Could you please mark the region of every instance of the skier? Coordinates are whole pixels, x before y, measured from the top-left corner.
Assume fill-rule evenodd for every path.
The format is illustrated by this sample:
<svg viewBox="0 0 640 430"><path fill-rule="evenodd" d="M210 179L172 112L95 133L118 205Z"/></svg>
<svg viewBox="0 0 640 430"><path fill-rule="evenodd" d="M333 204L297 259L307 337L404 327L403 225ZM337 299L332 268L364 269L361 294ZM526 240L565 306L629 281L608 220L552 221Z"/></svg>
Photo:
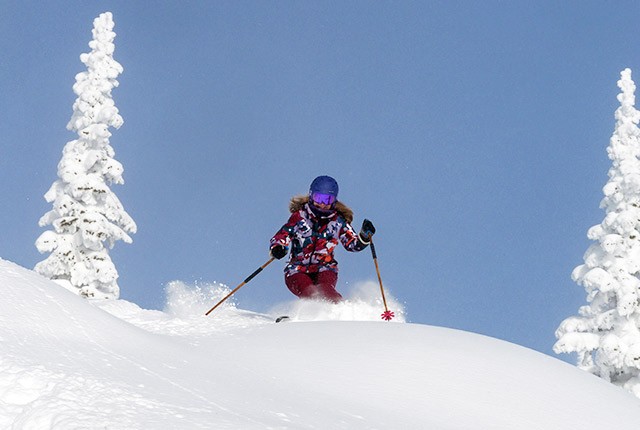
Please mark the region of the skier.
<svg viewBox="0 0 640 430"><path fill-rule="evenodd" d="M376 229L369 220L365 219L359 234L352 228L353 211L337 199L339 187L335 179L329 176L319 176L312 181L308 195L294 196L290 202L289 209L292 214L287 222L273 237L270 242L270 254L277 259L283 259L290 250L290 259L284 270L286 285L291 292L300 298L321 299L336 303L342 300L341 294L336 291L338 272L338 264L333 255L339 240L347 251L357 252L367 248Z"/></svg>

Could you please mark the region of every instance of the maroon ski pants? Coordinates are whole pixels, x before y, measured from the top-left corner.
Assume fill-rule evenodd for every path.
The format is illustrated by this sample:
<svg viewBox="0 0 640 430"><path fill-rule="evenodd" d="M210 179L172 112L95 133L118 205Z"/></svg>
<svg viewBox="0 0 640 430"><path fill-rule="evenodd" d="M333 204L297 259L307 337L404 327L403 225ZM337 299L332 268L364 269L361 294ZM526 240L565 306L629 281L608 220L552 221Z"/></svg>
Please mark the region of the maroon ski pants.
<svg viewBox="0 0 640 430"><path fill-rule="evenodd" d="M337 273L328 270L320 272L308 274L302 273L298 273L291 275L285 277L285 282L289 290L294 294L300 298L311 299L322 299L336 303L342 300L341 294L337 292L335 288L337 283Z"/></svg>

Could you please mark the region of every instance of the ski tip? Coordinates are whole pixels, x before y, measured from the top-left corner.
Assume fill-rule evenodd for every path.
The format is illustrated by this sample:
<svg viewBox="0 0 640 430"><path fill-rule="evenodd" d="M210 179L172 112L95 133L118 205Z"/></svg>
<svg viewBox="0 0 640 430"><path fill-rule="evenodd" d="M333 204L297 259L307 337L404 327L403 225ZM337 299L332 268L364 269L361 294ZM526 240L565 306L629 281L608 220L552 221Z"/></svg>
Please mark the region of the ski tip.
<svg viewBox="0 0 640 430"><path fill-rule="evenodd" d="M285 315L286 316L281 316L277 318L276 318L275 322L278 323L285 321L290 319L290 317Z"/></svg>

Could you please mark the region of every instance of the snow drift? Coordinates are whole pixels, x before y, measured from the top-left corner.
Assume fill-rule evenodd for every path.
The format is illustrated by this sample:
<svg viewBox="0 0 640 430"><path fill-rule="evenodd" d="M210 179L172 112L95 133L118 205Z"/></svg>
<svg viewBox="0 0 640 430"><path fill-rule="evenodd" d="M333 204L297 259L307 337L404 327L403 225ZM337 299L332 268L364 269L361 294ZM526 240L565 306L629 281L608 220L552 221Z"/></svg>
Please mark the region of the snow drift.
<svg viewBox="0 0 640 430"><path fill-rule="evenodd" d="M125 301L88 302L31 271L0 259L0 429L342 429L572 429L637 429L640 418L640 402L629 393L551 357L505 342L455 330L411 324L393 324L380 321L321 321L274 324L271 317L227 306L218 314L205 318L195 304L192 316L185 312L186 300L176 313L145 310Z"/></svg>

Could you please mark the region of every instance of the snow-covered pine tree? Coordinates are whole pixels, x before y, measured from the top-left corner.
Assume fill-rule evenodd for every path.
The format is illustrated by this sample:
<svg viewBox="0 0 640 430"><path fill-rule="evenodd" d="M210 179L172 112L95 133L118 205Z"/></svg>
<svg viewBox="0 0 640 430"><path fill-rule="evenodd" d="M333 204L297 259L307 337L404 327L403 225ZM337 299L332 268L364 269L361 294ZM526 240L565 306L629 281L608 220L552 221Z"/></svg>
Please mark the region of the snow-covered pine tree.
<svg viewBox="0 0 640 430"><path fill-rule="evenodd" d="M87 67L87 71L78 74L73 89L77 97L73 107L73 115L66 129L77 133L78 138L67 143L63 150L62 158L58 165L58 178L45 195L46 201L53 204L53 208L40 219L40 227L52 225L53 229L46 231L36 240L36 246L41 253L50 252L49 256L34 267L37 272L86 297L115 299L119 298L118 273L108 253L116 241L133 242L128 233L135 233L137 226L108 185L122 183L123 166L113 158L115 154L110 144L110 127L118 128L124 123L111 96L112 89L118 86L117 78L123 70L122 66L113 59L115 34L112 14L108 12L102 14L93 21L93 39L89 44L91 52L80 55L80 59Z"/></svg>
<svg viewBox="0 0 640 430"><path fill-rule="evenodd" d="M617 96L621 106L615 111L616 125L607 150L612 165L608 173L609 179L603 189L604 197L600 206L606 213L603 222L589 229L588 238L594 242L584 254L584 263L575 268L572 274L572 279L586 289L588 304L579 309L579 316L570 317L563 321L556 332L557 342L553 348L556 353L577 353L579 367L627 389L640 398L640 304L639 300L640 274L640 131L638 127L640 112L635 109L635 85L631 77L631 69L622 70L618 85L622 92Z"/></svg>

